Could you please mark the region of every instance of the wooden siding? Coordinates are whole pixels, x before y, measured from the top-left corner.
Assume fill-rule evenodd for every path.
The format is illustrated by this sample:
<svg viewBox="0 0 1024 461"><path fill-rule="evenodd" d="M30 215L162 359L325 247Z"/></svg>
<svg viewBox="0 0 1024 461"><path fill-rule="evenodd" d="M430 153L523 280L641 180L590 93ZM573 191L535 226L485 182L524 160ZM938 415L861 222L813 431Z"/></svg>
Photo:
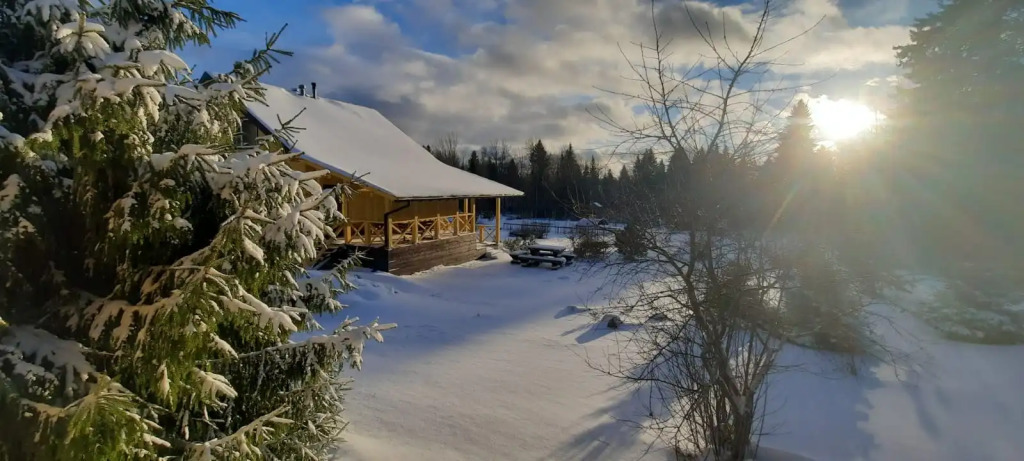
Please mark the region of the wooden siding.
<svg viewBox="0 0 1024 461"><path fill-rule="evenodd" d="M383 222L388 211L397 210L389 216L394 221L411 220L415 218L432 218L438 216L449 216L457 214L460 208L458 199L418 201L406 202L390 198L372 189L362 189L346 199L345 211L348 218L353 221L366 221Z"/></svg>
<svg viewBox="0 0 1024 461"><path fill-rule="evenodd" d="M382 222L386 213L392 205L392 200L371 189L363 189L350 196L345 198L345 213L347 218L352 221L367 221Z"/></svg>
<svg viewBox="0 0 1024 461"><path fill-rule="evenodd" d="M416 245L403 246L389 250L383 247L365 247L346 245L337 248L323 261L326 265L317 267L323 269L329 268L355 252L362 253L361 266L379 271L388 272L398 275L408 275L442 265L456 265L475 260L484 255L486 251L477 241L477 236L473 234L439 240L422 242Z"/></svg>
<svg viewBox="0 0 1024 461"><path fill-rule="evenodd" d="M408 207L400 210L391 215L393 220L410 220L416 218L423 218L439 216L448 216L457 214L459 211L459 199L448 199L446 200L436 200L410 201ZM391 209L398 209L405 205L406 202L400 201L394 201Z"/></svg>
<svg viewBox="0 0 1024 461"><path fill-rule="evenodd" d="M460 211L460 199L426 200L419 200L409 201L406 208L406 201L396 200L374 189L351 184L346 178L330 172L317 180L326 187L342 184L347 184L357 191L346 199L345 211L348 218L354 221L383 221L385 213L392 210L399 210L391 215L393 220L409 220L417 217L424 218L429 217L454 215ZM310 172L324 169L300 157L288 161L291 167L299 171Z"/></svg>
<svg viewBox="0 0 1024 461"><path fill-rule="evenodd" d="M473 234L466 235L395 248L387 252L387 271L397 275L406 275L425 270L440 265L453 265L460 264L477 259L484 254L485 250L478 245L477 236Z"/></svg>
<svg viewBox="0 0 1024 461"><path fill-rule="evenodd" d="M384 215L387 211L393 208L394 201L390 198L376 190L357 184L335 173L329 173L317 179L323 187L330 187L345 183L353 190L353 194L345 198L344 213L349 220L356 221L383 221ZM323 170L323 168L300 157L289 161L289 166L299 171L307 172Z"/></svg>

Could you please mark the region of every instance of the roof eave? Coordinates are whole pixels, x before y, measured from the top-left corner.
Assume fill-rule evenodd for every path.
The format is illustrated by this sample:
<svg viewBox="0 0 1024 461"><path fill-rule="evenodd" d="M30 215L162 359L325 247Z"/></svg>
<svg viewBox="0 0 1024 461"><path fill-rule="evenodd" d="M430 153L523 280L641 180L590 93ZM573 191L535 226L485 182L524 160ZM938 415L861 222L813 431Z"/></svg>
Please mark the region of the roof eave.
<svg viewBox="0 0 1024 461"><path fill-rule="evenodd" d="M430 200L437 200L463 198L499 198L520 197L525 195L521 192L516 194L461 194L443 195L421 196L395 196L394 200L407 200L411 201Z"/></svg>

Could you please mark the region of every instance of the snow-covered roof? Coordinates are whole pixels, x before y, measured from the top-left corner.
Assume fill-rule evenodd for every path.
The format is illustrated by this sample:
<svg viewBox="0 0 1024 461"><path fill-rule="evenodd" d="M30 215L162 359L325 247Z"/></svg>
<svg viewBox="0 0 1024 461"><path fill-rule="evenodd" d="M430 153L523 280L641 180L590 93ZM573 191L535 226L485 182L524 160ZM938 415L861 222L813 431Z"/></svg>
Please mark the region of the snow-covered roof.
<svg viewBox="0 0 1024 461"><path fill-rule="evenodd" d="M295 143L285 147L303 153L304 158L324 168L349 178L358 178L364 183L398 199L421 199L463 197L495 197L524 195L520 191L443 163L375 110L368 108L325 98L302 96L280 87L266 85L265 104L258 102L247 103L248 114L267 129L279 128L279 120L289 120L305 109L292 124L305 129L297 133Z"/></svg>

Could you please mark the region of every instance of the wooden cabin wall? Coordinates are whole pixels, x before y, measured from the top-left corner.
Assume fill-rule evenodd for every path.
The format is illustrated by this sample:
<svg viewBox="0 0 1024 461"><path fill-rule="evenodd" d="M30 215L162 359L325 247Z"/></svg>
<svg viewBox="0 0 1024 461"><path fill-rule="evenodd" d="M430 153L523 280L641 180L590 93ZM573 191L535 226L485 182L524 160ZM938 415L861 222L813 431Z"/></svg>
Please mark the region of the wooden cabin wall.
<svg viewBox="0 0 1024 461"><path fill-rule="evenodd" d="M335 173L330 173L317 179L323 187L331 187L340 184L348 184L354 191L349 197L345 198L344 213L348 219L355 221L361 221L382 222L384 214L393 207L393 201L388 197L372 189L357 185L353 185L351 181ZM307 172L323 170L323 168L300 157L288 161L291 167L299 171Z"/></svg>
<svg viewBox="0 0 1024 461"><path fill-rule="evenodd" d="M392 200L371 189L364 189L354 193L346 199L345 211L348 219L355 221L363 221L382 222L384 218L384 214L392 207Z"/></svg>
<svg viewBox="0 0 1024 461"><path fill-rule="evenodd" d="M365 221L382 222L387 211L397 209L404 206L407 202L394 200L372 189L364 188L357 191L347 199L346 210L346 216L352 221ZM415 217L427 218L439 215L444 216L454 215L460 211L460 199L410 201L408 207L392 214L392 219L397 221L413 219ZM289 165L296 170L305 172L322 170L323 168L300 157L288 161ZM322 185L327 187L350 182L339 175L332 173L317 179Z"/></svg>
<svg viewBox="0 0 1024 461"><path fill-rule="evenodd" d="M413 201L409 202L409 207L396 212L391 215L392 219L397 221L414 219L414 217L425 218L439 216L450 216L459 213L459 199L446 199L444 200L433 200ZM392 209L398 209L406 204L402 201L397 201L392 204Z"/></svg>

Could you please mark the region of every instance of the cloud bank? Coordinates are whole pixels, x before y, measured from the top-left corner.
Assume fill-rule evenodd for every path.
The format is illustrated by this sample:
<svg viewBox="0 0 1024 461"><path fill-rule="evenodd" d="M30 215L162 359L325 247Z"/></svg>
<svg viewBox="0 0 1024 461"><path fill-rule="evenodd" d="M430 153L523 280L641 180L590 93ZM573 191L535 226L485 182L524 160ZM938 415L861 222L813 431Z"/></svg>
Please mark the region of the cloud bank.
<svg viewBox="0 0 1024 461"><path fill-rule="evenodd" d="M485 145L501 139L516 144L538 137L555 146L571 142L582 149L610 146L609 136L587 110L600 109L616 117L629 118L634 111L627 101L601 90L635 91L624 56L635 56L635 44L652 38L651 4L644 0L415 0L396 2L379 0L326 8L319 17L330 32L330 44L302 50L270 76L270 82L286 86L317 80L323 94L376 108L421 143L429 143L445 132L456 132L467 145ZM825 80L804 92L851 98L875 97L885 85L864 85L883 81L896 72L892 47L908 40L908 26L895 23L863 24L862 15L899 18L907 1L866 0L848 6L833 0L794 0L776 3L766 42L775 43L800 35L784 47L783 65L773 77L801 84ZM753 33L761 2L724 6L709 2L660 0L653 7L660 30L672 40L673 59L683 66L698 61L707 50L689 17L718 37L724 33L739 42Z"/></svg>

